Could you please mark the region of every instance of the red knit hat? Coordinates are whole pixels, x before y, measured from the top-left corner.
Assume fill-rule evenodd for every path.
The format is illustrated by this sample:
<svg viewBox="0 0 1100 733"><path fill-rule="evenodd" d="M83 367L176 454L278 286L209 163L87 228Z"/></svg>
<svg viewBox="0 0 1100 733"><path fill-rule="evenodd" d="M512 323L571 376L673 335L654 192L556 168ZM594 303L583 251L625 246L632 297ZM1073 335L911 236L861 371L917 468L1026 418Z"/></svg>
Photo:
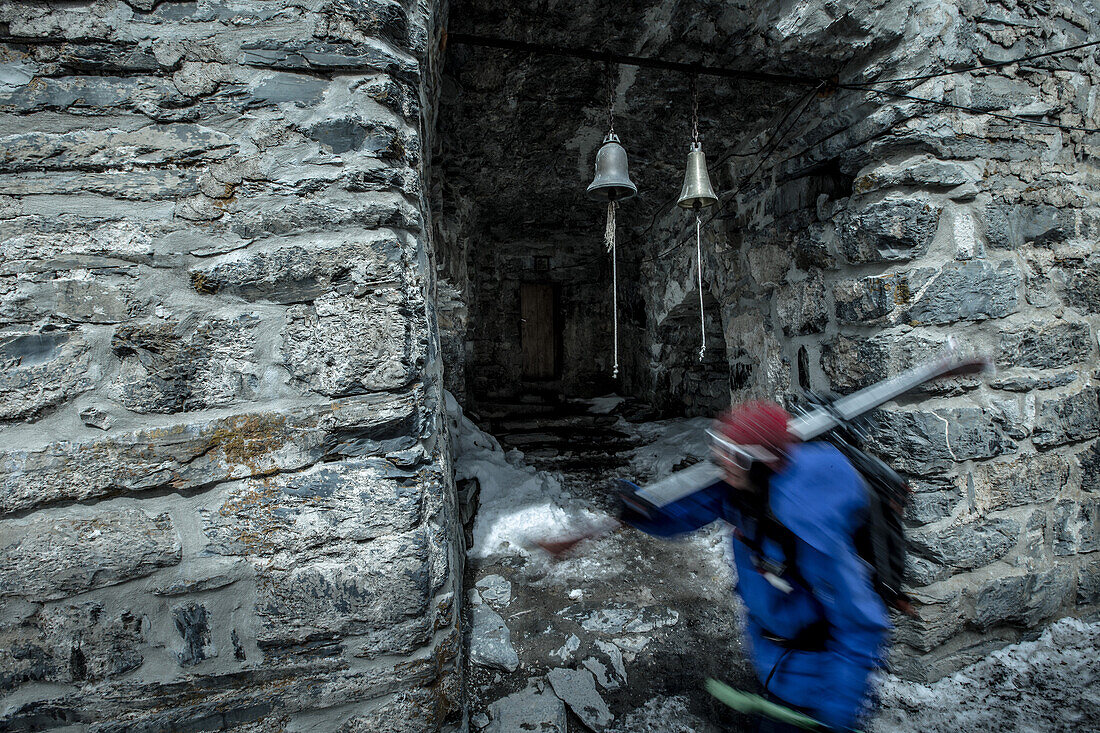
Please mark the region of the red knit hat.
<svg viewBox="0 0 1100 733"><path fill-rule="evenodd" d="M790 446L795 440L788 430L790 415L776 403L768 401L751 401L730 409L719 417L717 427L721 436L774 468L789 455Z"/></svg>

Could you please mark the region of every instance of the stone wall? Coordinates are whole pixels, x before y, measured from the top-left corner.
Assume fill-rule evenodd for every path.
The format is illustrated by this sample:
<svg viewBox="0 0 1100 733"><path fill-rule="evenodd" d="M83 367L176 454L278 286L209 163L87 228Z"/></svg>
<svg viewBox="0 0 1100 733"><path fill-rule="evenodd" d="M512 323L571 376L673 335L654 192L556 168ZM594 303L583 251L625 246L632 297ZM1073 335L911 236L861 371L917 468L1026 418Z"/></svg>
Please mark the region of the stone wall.
<svg viewBox="0 0 1100 733"><path fill-rule="evenodd" d="M84 723L96 730L245 730L419 731L439 728L459 705L457 612L461 568L449 454L440 416L441 389L425 185L436 87L440 9L437 3L387 0L317 0L313 2L0 2L0 599L0 728L31 731Z"/></svg>
<svg viewBox="0 0 1100 733"><path fill-rule="evenodd" d="M1097 493L1100 376L1096 337L1100 321L1100 189L1090 168L1100 136L1011 121L853 90L821 90L788 125L777 151L712 225L707 260L708 285L722 304L730 371L744 377L732 397L790 397L801 386L847 393L887 377L932 354L950 337L997 360L995 377L955 379L888 407L879 417L874 445L912 479L914 492L910 513L913 594L919 602L920 619L899 621L896 669L909 677L936 678L1064 614L1093 616L1100 607L1100 497ZM974 2L884 2L849 9L838 27L805 2L766 19L778 47L822 45L838 28L863 39L861 56L839 71L841 81L888 79L1003 60L1080 43L1095 36L1100 16L1091 6L1073 3ZM891 91L1062 125L1096 127L1100 70L1090 51L993 70L882 84ZM693 253L686 248L645 268L653 293L650 311L660 315L679 300ZM716 174L724 182L745 180L761 156L747 155ZM747 154L766 142L780 114L738 144ZM658 252L687 227L673 214L652 246Z"/></svg>

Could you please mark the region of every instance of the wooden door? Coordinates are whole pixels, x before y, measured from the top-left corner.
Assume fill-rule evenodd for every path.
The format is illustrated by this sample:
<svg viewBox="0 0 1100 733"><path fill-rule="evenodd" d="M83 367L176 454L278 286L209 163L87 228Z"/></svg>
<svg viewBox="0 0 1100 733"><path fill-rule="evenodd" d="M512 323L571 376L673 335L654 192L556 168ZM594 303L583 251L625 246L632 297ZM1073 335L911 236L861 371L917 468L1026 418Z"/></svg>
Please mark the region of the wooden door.
<svg viewBox="0 0 1100 733"><path fill-rule="evenodd" d="M521 283L520 295L522 366L523 378L537 380L552 380L557 376L556 339L556 319L555 286L549 283Z"/></svg>

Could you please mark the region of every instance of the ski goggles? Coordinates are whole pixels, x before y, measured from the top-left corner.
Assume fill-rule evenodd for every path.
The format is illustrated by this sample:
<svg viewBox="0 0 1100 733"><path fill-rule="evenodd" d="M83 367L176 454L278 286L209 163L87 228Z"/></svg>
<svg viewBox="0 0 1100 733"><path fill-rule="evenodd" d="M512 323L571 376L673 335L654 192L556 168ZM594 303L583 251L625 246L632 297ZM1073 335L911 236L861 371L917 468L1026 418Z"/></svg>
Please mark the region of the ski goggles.
<svg viewBox="0 0 1100 733"><path fill-rule="evenodd" d="M706 432L711 439L713 447L720 457L742 470L749 470L754 462L761 462L768 463L777 460L778 456L766 448L757 445L745 446L734 443L719 432L715 430L708 429Z"/></svg>

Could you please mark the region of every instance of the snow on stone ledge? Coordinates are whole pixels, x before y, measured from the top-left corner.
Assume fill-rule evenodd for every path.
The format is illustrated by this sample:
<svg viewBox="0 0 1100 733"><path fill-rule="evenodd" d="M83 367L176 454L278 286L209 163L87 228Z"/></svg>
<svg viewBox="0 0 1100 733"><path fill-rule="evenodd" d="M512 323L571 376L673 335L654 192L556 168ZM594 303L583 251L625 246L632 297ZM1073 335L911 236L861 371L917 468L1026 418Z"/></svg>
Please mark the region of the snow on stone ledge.
<svg viewBox="0 0 1100 733"><path fill-rule="evenodd" d="M517 450L505 452L494 437L482 431L465 416L454 397L448 392L445 397L450 430L454 443L456 480L477 479L480 486L479 505L473 529L473 543L467 553L473 558L485 558L506 554L529 555L528 548L532 540L544 537L565 536L580 527L591 525L599 516L575 504L563 489L560 481L553 475L541 472L523 462L523 454Z"/></svg>

